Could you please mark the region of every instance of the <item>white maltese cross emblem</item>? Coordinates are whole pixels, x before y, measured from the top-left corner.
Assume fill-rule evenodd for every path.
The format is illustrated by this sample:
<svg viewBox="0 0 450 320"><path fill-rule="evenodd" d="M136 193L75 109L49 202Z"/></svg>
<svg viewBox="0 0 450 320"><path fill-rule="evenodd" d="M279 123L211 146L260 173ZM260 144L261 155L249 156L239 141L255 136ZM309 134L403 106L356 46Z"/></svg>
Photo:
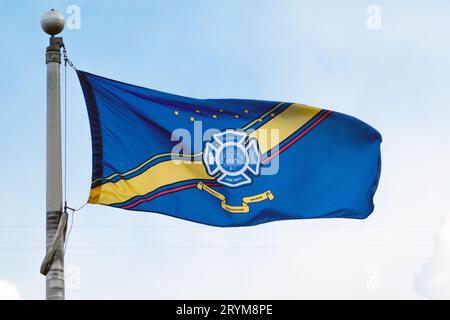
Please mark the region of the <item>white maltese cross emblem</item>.
<svg viewBox="0 0 450 320"><path fill-rule="evenodd" d="M220 172L221 174L216 181L228 187L237 187L251 183L252 179L245 173L248 171L254 175L258 175L260 171L260 166L261 156L258 147L258 141L254 138L250 138L246 144L248 136L245 132L230 130L215 134L214 133L212 142L207 142L203 152L203 161L209 175L213 176Z"/></svg>

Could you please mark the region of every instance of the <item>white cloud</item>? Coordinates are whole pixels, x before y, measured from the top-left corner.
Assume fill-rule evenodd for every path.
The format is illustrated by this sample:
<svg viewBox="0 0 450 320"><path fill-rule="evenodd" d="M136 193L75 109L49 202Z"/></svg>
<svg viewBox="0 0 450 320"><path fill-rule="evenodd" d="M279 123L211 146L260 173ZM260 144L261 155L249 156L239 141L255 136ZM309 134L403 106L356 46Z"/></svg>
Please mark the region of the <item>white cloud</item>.
<svg viewBox="0 0 450 320"><path fill-rule="evenodd" d="M22 298L20 293L15 283L3 280L0 280L0 300L19 300Z"/></svg>
<svg viewBox="0 0 450 320"><path fill-rule="evenodd" d="M448 213L444 218L443 226L435 238L435 249L433 255L425 261L421 271L416 277L415 286L416 291L423 297L434 299L450 299L450 213Z"/></svg>

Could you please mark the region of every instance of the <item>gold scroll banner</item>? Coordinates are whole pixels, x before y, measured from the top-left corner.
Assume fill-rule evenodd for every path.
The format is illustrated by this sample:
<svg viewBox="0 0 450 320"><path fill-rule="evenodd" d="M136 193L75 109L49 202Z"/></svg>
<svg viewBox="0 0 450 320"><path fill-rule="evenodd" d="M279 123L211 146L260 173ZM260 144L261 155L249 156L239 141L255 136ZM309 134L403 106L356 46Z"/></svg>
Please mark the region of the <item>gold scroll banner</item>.
<svg viewBox="0 0 450 320"><path fill-rule="evenodd" d="M266 200L273 200L274 196L270 190L253 196L243 197L241 206L236 206L230 205L226 203L226 198L224 195L201 182L198 182L197 187L199 190L203 190L207 192L221 201L221 207L225 210L234 213L248 213L250 210L249 204Z"/></svg>

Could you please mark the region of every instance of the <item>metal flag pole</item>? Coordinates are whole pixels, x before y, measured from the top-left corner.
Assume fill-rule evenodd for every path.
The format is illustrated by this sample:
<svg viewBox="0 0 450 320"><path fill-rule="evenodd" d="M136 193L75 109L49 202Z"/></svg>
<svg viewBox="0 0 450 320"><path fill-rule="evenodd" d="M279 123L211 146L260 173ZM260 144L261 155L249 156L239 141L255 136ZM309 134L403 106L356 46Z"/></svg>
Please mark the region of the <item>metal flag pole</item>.
<svg viewBox="0 0 450 320"><path fill-rule="evenodd" d="M61 49L63 46L63 41L62 37L54 37L64 29L64 18L62 14L52 9L43 16L41 20L41 25L44 31L50 35L50 44L46 50L47 82L47 127L46 150L46 233L47 269L42 273L46 274L46 296L47 300L63 300L65 297L64 282L64 258L65 224L61 223L63 215L62 182L61 112L60 74L61 56ZM57 236L61 234L64 236Z"/></svg>

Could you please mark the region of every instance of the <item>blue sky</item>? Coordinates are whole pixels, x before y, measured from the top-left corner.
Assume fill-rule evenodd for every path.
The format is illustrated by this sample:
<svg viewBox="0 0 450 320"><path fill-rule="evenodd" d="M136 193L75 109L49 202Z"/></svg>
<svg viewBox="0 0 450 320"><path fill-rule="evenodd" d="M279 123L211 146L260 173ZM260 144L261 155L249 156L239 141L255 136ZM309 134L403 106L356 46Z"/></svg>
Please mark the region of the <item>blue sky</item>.
<svg viewBox="0 0 450 320"><path fill-rule="evenodd" d="M177 94L200 98L246 98L302 102L354 115L378 129L383 135L383 170L373 215L365 221L320 220L279 222L245 229L217 229L153 214L122 211L117 209L88 205L76 217L66 256L69 298L416 298L432 296L417 283L428 277L422 266L436 252L435 237L450 206L448 202L450 187L449 103L450 45L448 41L450 4L445 1L267 1L30 1L1 0L0 23L1 54L0 159L3 181L0 187L0 280L14 284L24 299L44 298L45 282L39 271L45 243L45 50L48 40L39 25L40 16L51 7L64 12L70 4L81 8L81 29L63 31L63 35L71 59L79 69L115 79ZM83 97L75 74L68 69L68 171L68 202L73 208L82 205L88 197L91 171L90 133ZM368 5L381 7L381 30L369 30L366 25ZM448 271L442 287L450 289ZM443 246L446 255L449 247L448 243Z"/></svg>

